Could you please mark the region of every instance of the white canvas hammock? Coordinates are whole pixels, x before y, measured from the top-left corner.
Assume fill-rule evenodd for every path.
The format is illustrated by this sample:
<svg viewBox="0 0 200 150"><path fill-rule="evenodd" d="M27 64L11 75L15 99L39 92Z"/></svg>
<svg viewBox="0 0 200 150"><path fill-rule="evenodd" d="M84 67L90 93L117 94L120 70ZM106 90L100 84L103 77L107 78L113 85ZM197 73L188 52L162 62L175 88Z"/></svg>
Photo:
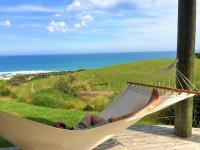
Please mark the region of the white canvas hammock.
<svg viewBox="0 0 200 150"><path fill-rule="evenodd" d="M117 133L135 123L142 118L147 115L158 111L176 103L187 98L194 96L196 92L192 93L185 90L181 91L171 89L165 90L160 87L161 101L159 106L150 111L143 114L139 116L134 116L112 123L86 130L77 131L71 130L66 130L52 127L22 118L14 116L4 112L0 112L0 135L17 146L24 150L46 150L44 149L53 150L89 150L93 148L112 137ZM151 91L153 87L149 86L149 90L145 90L142 85L130 84L129 85L126 90L109 106L99 115L103 118L107 119L111 117L118 116L134 111L136 111L140 109L146 105L151 95Z"/></svg>

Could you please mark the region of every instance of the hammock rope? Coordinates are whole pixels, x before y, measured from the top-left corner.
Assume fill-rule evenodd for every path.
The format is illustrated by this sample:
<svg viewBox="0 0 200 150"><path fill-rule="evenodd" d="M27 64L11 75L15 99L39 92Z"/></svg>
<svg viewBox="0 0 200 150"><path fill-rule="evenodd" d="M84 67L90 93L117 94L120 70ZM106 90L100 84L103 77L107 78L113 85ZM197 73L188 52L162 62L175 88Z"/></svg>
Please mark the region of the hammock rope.
<svg viewBox="0 0 200 150"><path fill-rule="evenodd" d="M179 84L181 88L182 89L177 89L179 90L185 90L189 92L189 91L198 93L199 91L200 93L200 90L196 87L197 86L193 83L176 67L179 60L177 58L172 64L157 71L162 73L162 77L161 80L157 79L153 84L154 86L157 85L158 82L159 84L158 88L159 86L160 88L160 81L164 81L162 83L162 87L169 87L169 89L175 89L177 88L171 88L171 75L173 71L176 72L175 78ZM189 90L186 90L187 89Z"/></svg>
<svg viewBox="0 0 200 150"><path fill-rule="evenodd" d="M187 78L182 72L177 69L177 70L182 77L186 79L185 80L189 82L191 86L194 86L192 87L198 91L200 90L194 85L196 84L194 84L188 79Z"/></svg>
<svg viewBox="0 0 200 150"><path fill-rule="evenodd" d="M164 70L163 69L164 73L162 73L162 77L161 80L157 79L154 83L155 86L155 83L161 83L162 80L163 82L163 86L167 85L167 83L168 81L164 79L168 79L167 78L169 75L169 71L168 70Z"/></svg>
<svg viewBox="0 0 200 150"><path fill-rule="evenodd" d="M177 75L176 78L178 82L181 87L181 89L184 89L182 83L180 81L179 77Z"/></svg>
<svg viewBox="0 0 200 150"><path fill-rule="evenodd" d="M177 69L178 72L177 72L179 76L180 76L182 81L183 81L187 88L189 88L189 90L193 90L192 89L185 79L183 77Z"/></svg>

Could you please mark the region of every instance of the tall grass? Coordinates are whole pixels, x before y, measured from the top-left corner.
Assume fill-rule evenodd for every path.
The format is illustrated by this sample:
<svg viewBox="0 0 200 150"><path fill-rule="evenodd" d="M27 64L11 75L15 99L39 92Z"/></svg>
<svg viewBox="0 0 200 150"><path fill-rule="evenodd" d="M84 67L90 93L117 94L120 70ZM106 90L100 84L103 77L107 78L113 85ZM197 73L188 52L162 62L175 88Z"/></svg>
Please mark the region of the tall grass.
<svg viewBox="0 0 200 150"><path fill-rule="evenodd" d="M9 86L6 81L0 81L0 96L7 96L11 95L11 92Z"/></svg>
<svg viewBox="0 0 200 150"><path fill-rule="evenodd" d="M87 80L83 80L85 81L79 79L77 74L70 74L67 76L62 76L58 78L54 85L54 88L59 91L65 93L63 94L76 95L78 92L83 91L90 91L91 89L90 85L88 84Z"/></svg>
<svg viewBox="0 0 200 150"><path fill-rule="evenodd" d="M36 92L32 94L32 99L30 103L37 106L42 106L54 108L58 108L58 106L62 104L63 102L64 104L64 95L60 92L56 90L50 89L43 89L45 90L41 90Z"/></svg>
<svg viewBox="0 0 200 150"><path fill-rule="evenodd" d="M92 106L91 110L98 111L96 112L101 112L111 101L111 99L104 97L96 97L95 99L89 100L87 101L87 105L90 106Z"/></svg>
<svg viewBox="0 0 200 150"><path fill-rule="evenodd" d="M67 95L61 92L54 89L44 89L46 90L41 90L32 94L32 99L29 103L33 105L40 106L48 107L53 108L74 109L81 110L88 110L88 105L92 106L93 108L89 110L93 111L97 111L97 112L101 111L109 104L111 100L110 99L112 98L101 97L97 97L90 100L83 100L76 97L72 95Z"/></svg>
<svg viewBox="0 0 200 150"><path fill-rule="evenodd" d="M57 90L50 88L46 89L40 90L32 94L32 97L29 103L38 106L43 106L53 108L73 109L84 110L86 103L83 101L72 95L68 95L61 92Z"/></svg>

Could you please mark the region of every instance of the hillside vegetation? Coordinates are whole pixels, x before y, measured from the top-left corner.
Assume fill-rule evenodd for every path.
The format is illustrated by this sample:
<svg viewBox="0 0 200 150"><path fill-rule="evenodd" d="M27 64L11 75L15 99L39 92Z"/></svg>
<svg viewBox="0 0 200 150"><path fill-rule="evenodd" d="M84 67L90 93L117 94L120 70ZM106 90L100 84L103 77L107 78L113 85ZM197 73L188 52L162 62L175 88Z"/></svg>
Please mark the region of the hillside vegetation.
<svg viewBox="0 0 200 150"><path fill-rule="evenodd" d="M45 77L39 79L38 74L36 79L29 81L23 82L18 85L14 85L10 83L0 82L0 88L1 86L0 95L3 96L11 97L17 102L21 102L30 104L38 106L43 106L53 108L71 109L95 111L98 112L102 110L127 86L127 81L131 81L143 83L154 84L158 84L164 86L171 86L175 85L175 71L167 72L165 68L174 62L174 59L156 59L152 60L148 60L118 65L111 66L102 68L90 70L85 70L77 72L66 72L59 74L52 74ZM194 79L197 86L200 84L200 65L200 60L196 58L195 65L195 70ZM82 97L80 93L84 92L93 93L97 91L101 91L100 93L104 93L108 92L113 93L108 96L104 96L98 95L91 98L88 96ZM21 77L17 77L18 81Z"/></svg>
<svg viewBox="0 0 200 150"><path fill-rule="evenodd" d="M175 85L175 72L173 71L169 73L165 72L165 68L169 65L174 62L174 59L155 59L153 60L148 60L111 66L97 69L87 70L83 70L76 72L68 72L45 75L33 77L33 80L28 80L23 77L18 77L10 82L0 81L0 110L8 112L36 121L51 125L55 121L61 121L67 123L71 126L75 125L85 114L90 112L94 113L98 113L106 107L127 85L127 81L139 82L153 84L160 84L164 86ZM148 116L138 123L143 124L173 123L173 120L168 121L162 120L162 117L171 116L174 112L172 107L161 112ZM114 94L107 96L97 96L90 98L86 98L80 97L78 93L83 91L92 92L100 91L100 93L110 92ZM200 86L200 59L195 59L195 70L194 79L197 86ZM199 118L199 103L195 103L194 118ZM9 146L10 144L1 139L0 146ZM194 125L198 126L200 122L196 121ZM25 76L29 78L31 76Z"/></svg>
<svg viewBox="0 0 200 150"><path fill-rule="evenodd" d="M92 70L88 70L82 71L77 73L79 78L83 80L86 80L93 84L97 83L108 82L109 84L109 88L113 90L119 90L125 85L127 81L131 81L142 82L146 80L146 81L150 82L154 82L153 79L162 79L162 76L164 72L159 72L159 70L166 67L172 63L173 63L174 59L156 59L152 60L147 60L124 64L111 66ZM35 89L42 89L47 88L53 86L53 85L59 77L60 76L49 76L51 77L45 79L35 80L32 82L28 82L14 88L17 91L22 95L29 93L32 85L33 83ZM196 59L195 64L195 81L199 82L200 80L200 60Z"/></svg>

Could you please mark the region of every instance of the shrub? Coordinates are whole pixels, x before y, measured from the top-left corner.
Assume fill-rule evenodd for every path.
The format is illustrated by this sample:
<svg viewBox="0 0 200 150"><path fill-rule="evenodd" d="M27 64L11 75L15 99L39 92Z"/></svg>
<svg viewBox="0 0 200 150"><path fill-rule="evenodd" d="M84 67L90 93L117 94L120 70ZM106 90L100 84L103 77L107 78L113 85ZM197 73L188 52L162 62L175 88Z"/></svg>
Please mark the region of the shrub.
<svg viewBox="0 0 200 150"><path fill-rule="evenodd" d="M195 53L195 57L199 59L200 59L200 53Z"/></svg>
<svg viewBox="0 0 200 150"><path fill-rule="evenodd" d="M19 85L27 81L27 75L16 75L12 77L9 82L10 82L11 85Z"/></svg>
<svg viewBox="0 0 200 150"><path fill-rule="evenodd" d="M81 91L87 91L91 90L91 88L87 81L83 81L79 80L76 74L70 74L68 77L64 76L60 77L56 82L54 86L54 88L66 94L75 95L77 95L75 94Z"/></svg>
<svg viewBox="0 0 200 150"><path fill-rule="evenodd" d="M69 86L67 78L68 77L62 76L58 78L54 85L54 87L55 89L60 91L64 93L69 93L70 92L68 86Z"/></svg>
<svg viewBox="0 0 200 150"><path fill-rule="evenodd" d="M200 96L195 96L194 98L193 113L193 127L200 127L200 108L199 110L200 106ZM172 106L168 107L168 108L164 110L164 113L166 117L169 117L169 119L168 120L164 120L164 122L162 119L162 123L167 124L174 124L175 118L170 118L171 117L169 116L174 116L175 114L175 107L173 106Z"/></svg>
<svg viewBox="0 0 200 150"><path fill-rule="evenodd" d="M11 93L9 86L7 83L8 82L2 81L0 81L0 95L3 96L9 96Z"/></svg>
<svg viewBox="0 0 200 150"><path fill-rule="evenodd" d="M12 92L11 94L10 92L10 96L14 99L18 99L18 97L17 93Z"/></svg>
<svg viewBox="0 0 200 150"><path fill-rule="evenodd" d="M90 91L91 89L91 88L88 82L86 81L77 81L79 82L75 82L73 86L72 84L72 87L77 94L77 92L86 91Z"/></svg>

